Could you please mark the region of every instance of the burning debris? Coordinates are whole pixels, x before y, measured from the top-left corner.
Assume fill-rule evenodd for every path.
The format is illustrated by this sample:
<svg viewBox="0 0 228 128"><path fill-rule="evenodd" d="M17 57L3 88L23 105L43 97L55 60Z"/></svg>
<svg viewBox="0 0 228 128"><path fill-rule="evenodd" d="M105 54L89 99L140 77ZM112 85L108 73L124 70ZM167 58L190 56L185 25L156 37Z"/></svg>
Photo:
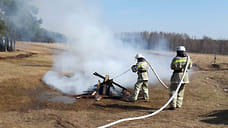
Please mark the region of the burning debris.
<svg viewBox="0 0 228 128"><path fill-rule="evenodd" d="M159 74L164 77L161 79L169 79L171 73L167 73L169 70L169 65L167 62L171 57L166 56L163 58L167 61L153 61L162 57L152 53L145 53L148 51L143 50L145 47L143 42L138 41L130 43L121 39L112 32L107 25L104 24L102 16L95 8L88 7L85 2L70 0L66 2L56 1L55 6L51 7L51 9L55 10L53 14L46 5L50 5L45 2L37 2L42 5L43 5L41 9L45 16L47 15L45 21L50 30L63 33L68 38L67 45L70 49L66 48L62 51L54 55L53 66L51 70L46 73L42 79L46 84L67 94L88 94L94 97L101 91L97 91L97 84L88 91L88 89L98 80L90 79L90 76L94 71L105 72L110 76L114 76L114 73L122 72L126 67L130 67L136 61L132 57L139 51L143 51L148 58L148 60L160 70ZM132 73L128 73L123 77L117 80L131 88L133 88L133 83L135 83L136 75ZM106 89L118 96L119 87L113 88L118 85L111 82L112 87ZM103 89L103 84L106 85L105 76L103 77L100 82ZM110 92L105 93L101 93L98 95L106 95L111 96ZM61 13L61 20L56 19ZM109 77L107 81L112 81ZM72 7L70 10L65 8ZM71 74L60 74L63 73L70 73Z"/></svg>
<svg viewBox="0 0 228 128"><path fill-rule="evenodd" d="M99 79L98 82L95 86L94 84L94 88L90 89L89 91L85 91L85 93L80 95L72 95L73 97L78 98L94 98L98 101L102 99L103 98L122 98L126 96L129 96L131 93L128 89L117 83L112 80L114 79L110 79L109 76L110 75L103 76L100 74L96 72L92 74L98 77L103 79L103 81L102 83ZM123 90L120 93L116 90L115 86Z"/></svg>

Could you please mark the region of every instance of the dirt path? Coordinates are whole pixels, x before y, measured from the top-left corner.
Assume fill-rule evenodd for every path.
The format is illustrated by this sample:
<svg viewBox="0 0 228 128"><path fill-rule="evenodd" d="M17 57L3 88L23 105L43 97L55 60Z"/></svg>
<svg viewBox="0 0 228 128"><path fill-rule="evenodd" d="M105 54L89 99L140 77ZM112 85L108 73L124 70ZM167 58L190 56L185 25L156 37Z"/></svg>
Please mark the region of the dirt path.
<svg viewBox="0 0 228 128"><path fill-rule="evenodd" d="M150 86L150 96L151 98L149 102L138 101L134 103L127 102L115 99L103 99L100 101L95 101L92 99L80 99L73 103L60 92L57 91L50 88L41 81L42 76L51 68L52 62L51 53L59 51L59 47L52 44L26 44L22 42L15 53L0 53L0 76L0 128L39 128L43 127L56 128L85 128L83 127L93 128L122 118L145 115L155 111L163 105L169 98L169 92L163 88L157 85ZM183 107L174 111L166 110L151 118L135 121L124 122L112 127L135 128L141 127L146 128L165 128L169 127L176 128L200 128L204 127L213 128L223 128L228 127L228 72L227 68L228 56L217 56L217 62L220 67L211 67L211 62L213 59L213 55L205 54L190 54L191 57L195 65L191 78L191 82L186 89ZM53 100L53 96L58 98ZM62 100L70 102L62 102Z"/></svg>

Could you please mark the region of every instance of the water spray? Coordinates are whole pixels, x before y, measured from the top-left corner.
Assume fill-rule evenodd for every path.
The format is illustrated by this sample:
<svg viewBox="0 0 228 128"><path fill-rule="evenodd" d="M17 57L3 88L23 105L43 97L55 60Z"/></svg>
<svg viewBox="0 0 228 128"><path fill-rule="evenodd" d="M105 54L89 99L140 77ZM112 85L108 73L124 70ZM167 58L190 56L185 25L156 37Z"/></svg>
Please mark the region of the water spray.
<svg viewBox="0 0 228 128"><path fill-rule="evenodd" d="M183 75L182 76L177 88L174 94L166 103L167 104L164 104L161 108L150 114L142 116L137 117L127 118L121 119L111 123L101 126L97 127L100 128L106 128L122 122L134 120L137 120L146 118L151 117L157 114L162 111L162 110L168 106L168 105L174 98L177 94L177 93L179 90L183 82L185 75L186 74L189 63L190 58L191 57L187 56L187 60Z"/></svg>
<svg viewBox="0 0 228 128"><path fill-rule="evenodd" d="M121 76L127 73L132 69L130 68L127 69L127 70L112 78L112 79L116 79Z"/></svg>
<svg viewBox="0 0 228 128"><path fill-rule="evenodd" d="M167 90L168 88L167 84L166 86L165 84L160 78L159 76L151 64L145 59L145 60L154 74L155 74L156 78L158 79L162 86L166 88ZM115 79L125 74L131 70L131 68L128 69L122 73L112 78Z"/></svg>

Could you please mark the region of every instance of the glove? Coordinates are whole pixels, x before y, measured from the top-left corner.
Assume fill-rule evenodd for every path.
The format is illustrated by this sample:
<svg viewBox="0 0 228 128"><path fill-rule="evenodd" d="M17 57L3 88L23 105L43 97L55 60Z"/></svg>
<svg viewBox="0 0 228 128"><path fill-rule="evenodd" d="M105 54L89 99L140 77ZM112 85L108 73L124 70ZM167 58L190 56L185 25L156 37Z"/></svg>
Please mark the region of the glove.
<svg viewBox="0 0 228 128"><path fill-rule="evenodd" d="M131 67L132 71L133 72L137 72L137 67L138 66L134 65Z"/></svg>

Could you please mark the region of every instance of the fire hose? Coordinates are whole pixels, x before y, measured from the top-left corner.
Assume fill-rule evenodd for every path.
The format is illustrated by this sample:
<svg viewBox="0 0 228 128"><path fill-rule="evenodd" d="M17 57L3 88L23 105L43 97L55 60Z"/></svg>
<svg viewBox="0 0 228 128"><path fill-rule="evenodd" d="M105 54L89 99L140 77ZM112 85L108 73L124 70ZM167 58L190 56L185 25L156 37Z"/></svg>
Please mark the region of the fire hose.
<svg viewBox="0 0 228 128"><path fill-rule="evenodd" d="M188 68L190 58L188 55L186 65L184 69L184 72L178 85L176 90L174 94L166 103L167 104L164 104L161 108L150 114L145 115L143 116L128 118L121 119L105 125L97 127L100 128L106 128L122 122L134 120L137 120L146 118L151 117L159 113L160 112L169 105L169 104L174 98L177 94L177 93L179 90L182 84L186 73Z"/></svg>
<svg viewBox="0 0 228 128"><path fill-rule="evenodd" d="M158 79L162 86L166 88L167 90L168 88L160 78L157 73L149 62L146 60L147 64L148 64L155 75L157 79Z"/></svg>
<svg viewBox="0 0 228 128"><path fill-rule="evenodd" d="M166 88L167 90L168 88L165 84L160 78L157 73L149 62L146 60L147 65L148 64L152 71L155 75L157 79L158 79L162 86ZM123 75L131 70L131 68L128 69L122 73L112 78L115 79Z"/></svg>

